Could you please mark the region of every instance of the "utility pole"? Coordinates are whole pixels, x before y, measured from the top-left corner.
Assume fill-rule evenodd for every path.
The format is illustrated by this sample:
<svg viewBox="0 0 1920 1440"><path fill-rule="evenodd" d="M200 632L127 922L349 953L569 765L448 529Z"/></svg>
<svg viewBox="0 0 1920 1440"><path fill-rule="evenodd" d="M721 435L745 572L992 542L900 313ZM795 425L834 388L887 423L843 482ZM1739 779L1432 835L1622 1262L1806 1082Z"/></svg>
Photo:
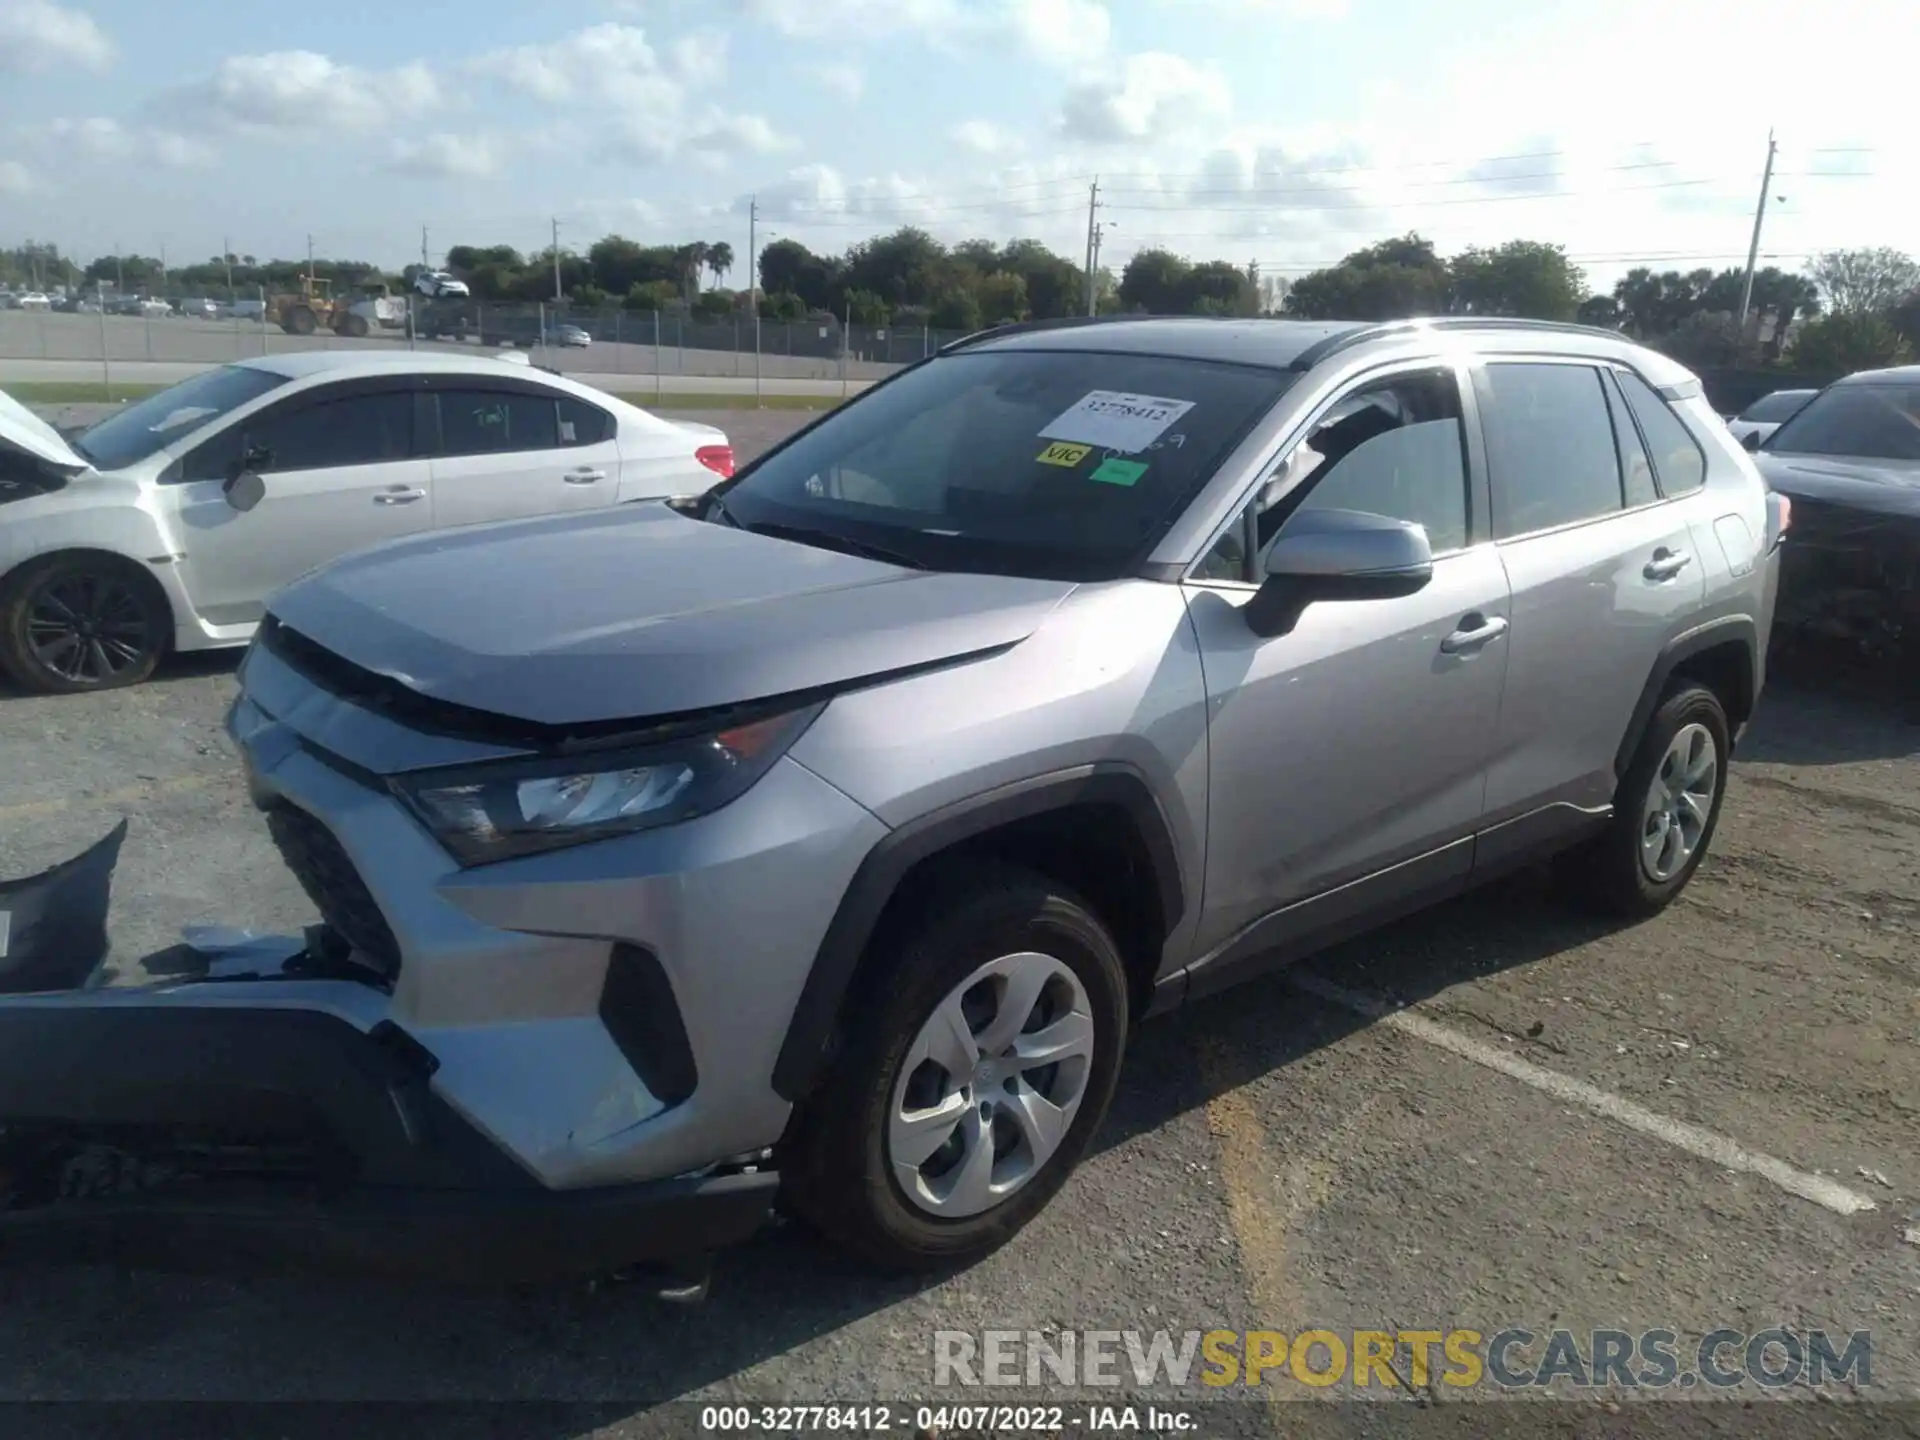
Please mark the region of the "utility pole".
<svg viewBox="0 0 1920 1440"><path fill-rule="evenodd" d="M421 249L422 265L423 270L431 270L431 265L429 259L429 245L428 228L423 225L421 233L422 237Z"/></svg>
<svg viewBox="0 0 1920 1440"><path fill-rule="evenodd" d="M1098 240L1098 231L1096 223L1096 213L1099 207L1098 195L1099 187L1096 176L1090 188L1086 261L1086 314L1091 317L1097 313L1097 289L1095 277L1095 268Z"/></svg>
<svg viewBox="0 0 1920 1440"><path fill-rule="evenodd" d="M1740 344L1744 345L1746 321L1749 311L1763 220L1769 196L1771 178L1777 147L1773 133L1770 129L1767 153L1759 197L1756 208L1739 309L1737 332Z"/></svg>
<svg viewBox="0 0 1920 1440"><path fill-rule="evenodd" d="M555 291L554 298L556 305L563 304L564 298L561 281L561 272L558 222L556 217L552 222L552 255Z"/></svg>
<svg viewBox="0 0 1920 1440"><path fill-rule="evenodd" d="M752 311L755 369L755 391L756 409L762 405L761 319L759 300L760 262L757 247L757 195L750 197L748 254L750 270L749 303Z"/></svg>
<svg viewBox="0 0 1920 1440"><path fill-rule="evenodd" d="M222 257L225 267L230 304L234 298L234 291L232 273L232 253L229 237L223 236L223 246Z"/></svg>
<svg viewBox="0 0 1920 1440"><path fill-rule="evenodd" d="M308 262L307 273L308 288L310 292L316 281L313 238L310 232L306 237L307 247L307 258Z"/></svg>

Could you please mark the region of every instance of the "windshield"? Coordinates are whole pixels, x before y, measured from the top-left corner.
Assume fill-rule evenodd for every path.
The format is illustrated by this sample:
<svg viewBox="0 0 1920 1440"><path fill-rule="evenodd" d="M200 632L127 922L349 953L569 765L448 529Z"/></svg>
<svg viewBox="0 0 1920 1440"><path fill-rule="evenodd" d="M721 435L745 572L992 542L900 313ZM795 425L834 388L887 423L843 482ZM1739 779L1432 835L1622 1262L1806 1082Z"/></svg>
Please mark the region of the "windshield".
<svg viewBox="0 0 1920 1440"><path fill-rule="evenodd" d="M1824 391L1776 431L1764 447L1771 452L1855 457L1869 459L1920 460L1920 383L1897 384L1843 384Z"/></svg>
<svg viewBox="0 0 1920 1440"><path fill-rule="evenodd" d="M210 369L133 404L81 432L68 442L99 471L111 471L133 464L286 382L284 377L253 367L228 365Z"/></svg>
<svg viewBox="0 0 1920 1440"><path fill-rule="evenodd" d="M1808 403L1816 392L1811 390L1799 391L1781 391L1772 393L1757 401L1740 414L1739 419L1756 423L1781 423L1790 418Z"/></svg>
<svg viewBox="0 0 1920 1440"><path fill-rule="evenodd" d="M754 466L723 494L726 517L741 525L891 555L926 568L1089 580L1118 577L1138 562L1293 376L1263 369L1154 356L1067 351L987 350L948 355L908 372L821 422Z"/></svg>

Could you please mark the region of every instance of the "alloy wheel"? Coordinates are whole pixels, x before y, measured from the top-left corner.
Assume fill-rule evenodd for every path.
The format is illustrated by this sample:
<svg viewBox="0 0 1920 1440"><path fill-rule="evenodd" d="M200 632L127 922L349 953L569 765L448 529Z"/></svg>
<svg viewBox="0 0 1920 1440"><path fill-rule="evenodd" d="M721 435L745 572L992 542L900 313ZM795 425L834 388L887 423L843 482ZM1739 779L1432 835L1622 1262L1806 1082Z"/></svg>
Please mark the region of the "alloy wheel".
<svg viewBox="0 0 1920 1440"><path fill-rule="evenodd" d="M1711 815L1718 782L1718 750L1711 732L1702 724L1694 723L1683 726L1673 737L1651 781L1642 816L1639 860L1647 876L1658 885L1669 881L1683 869L1698 850Z"/></svg>
<svg viewBox="0 0 1920 1440"><path fill-rule="evenodd" d="M92 685L111 681L144 664L151 642L149 619L140 597L128 581L106 573L61 574L33 594L26 615L26 641L33 658L48 671L71 683Z"/></svg>

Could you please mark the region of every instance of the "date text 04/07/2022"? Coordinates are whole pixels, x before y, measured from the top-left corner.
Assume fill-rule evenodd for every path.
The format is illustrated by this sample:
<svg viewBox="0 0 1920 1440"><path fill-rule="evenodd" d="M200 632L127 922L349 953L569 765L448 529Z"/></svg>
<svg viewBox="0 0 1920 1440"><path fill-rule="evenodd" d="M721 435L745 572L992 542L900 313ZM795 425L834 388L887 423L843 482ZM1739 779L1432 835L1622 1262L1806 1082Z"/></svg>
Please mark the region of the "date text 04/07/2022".
<svg viewBox="0 0 1920 1440"><path fill-rule="evenodd" d="M1054 1436L1070 1426L1091 1433L1141 1432L1179 1434L1195 1432L1199 1421L1190 1411L1153 1405L1109 1404L1070 1407L1061 1405L897 1405L875 1404L755 1405L734 1404L702 1406L699 1429L704 1433L760 1434L808 1431L871 1434L899 1431L907 1433L978 1432Z"/></svg>

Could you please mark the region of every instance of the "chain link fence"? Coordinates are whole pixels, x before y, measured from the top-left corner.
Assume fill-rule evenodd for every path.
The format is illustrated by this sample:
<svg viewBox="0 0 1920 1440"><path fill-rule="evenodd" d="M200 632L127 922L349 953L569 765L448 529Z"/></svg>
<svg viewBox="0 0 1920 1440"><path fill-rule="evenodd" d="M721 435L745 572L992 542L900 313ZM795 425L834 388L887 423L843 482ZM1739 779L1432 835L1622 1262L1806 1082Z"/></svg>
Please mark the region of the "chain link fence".
<svg viewBox="0 0 1920 1440"><path fill-rule="evenodd" d="M311 333L293 333L282 324L275 297L263 291L231 301L141 301L113 296L86 299L83 311L0 310L0 362L56 361L48 373L64 375L90 364L215 364L269 353L354 347L515 348L529 351L543 365L590 376L701 377L871 381L923 358L963 333L920 326L848 325L833 317L755 323L751 315L706 320L686 313L396 296L378 307L367 297L344 296L339 309L317 313Z"/></svg>

